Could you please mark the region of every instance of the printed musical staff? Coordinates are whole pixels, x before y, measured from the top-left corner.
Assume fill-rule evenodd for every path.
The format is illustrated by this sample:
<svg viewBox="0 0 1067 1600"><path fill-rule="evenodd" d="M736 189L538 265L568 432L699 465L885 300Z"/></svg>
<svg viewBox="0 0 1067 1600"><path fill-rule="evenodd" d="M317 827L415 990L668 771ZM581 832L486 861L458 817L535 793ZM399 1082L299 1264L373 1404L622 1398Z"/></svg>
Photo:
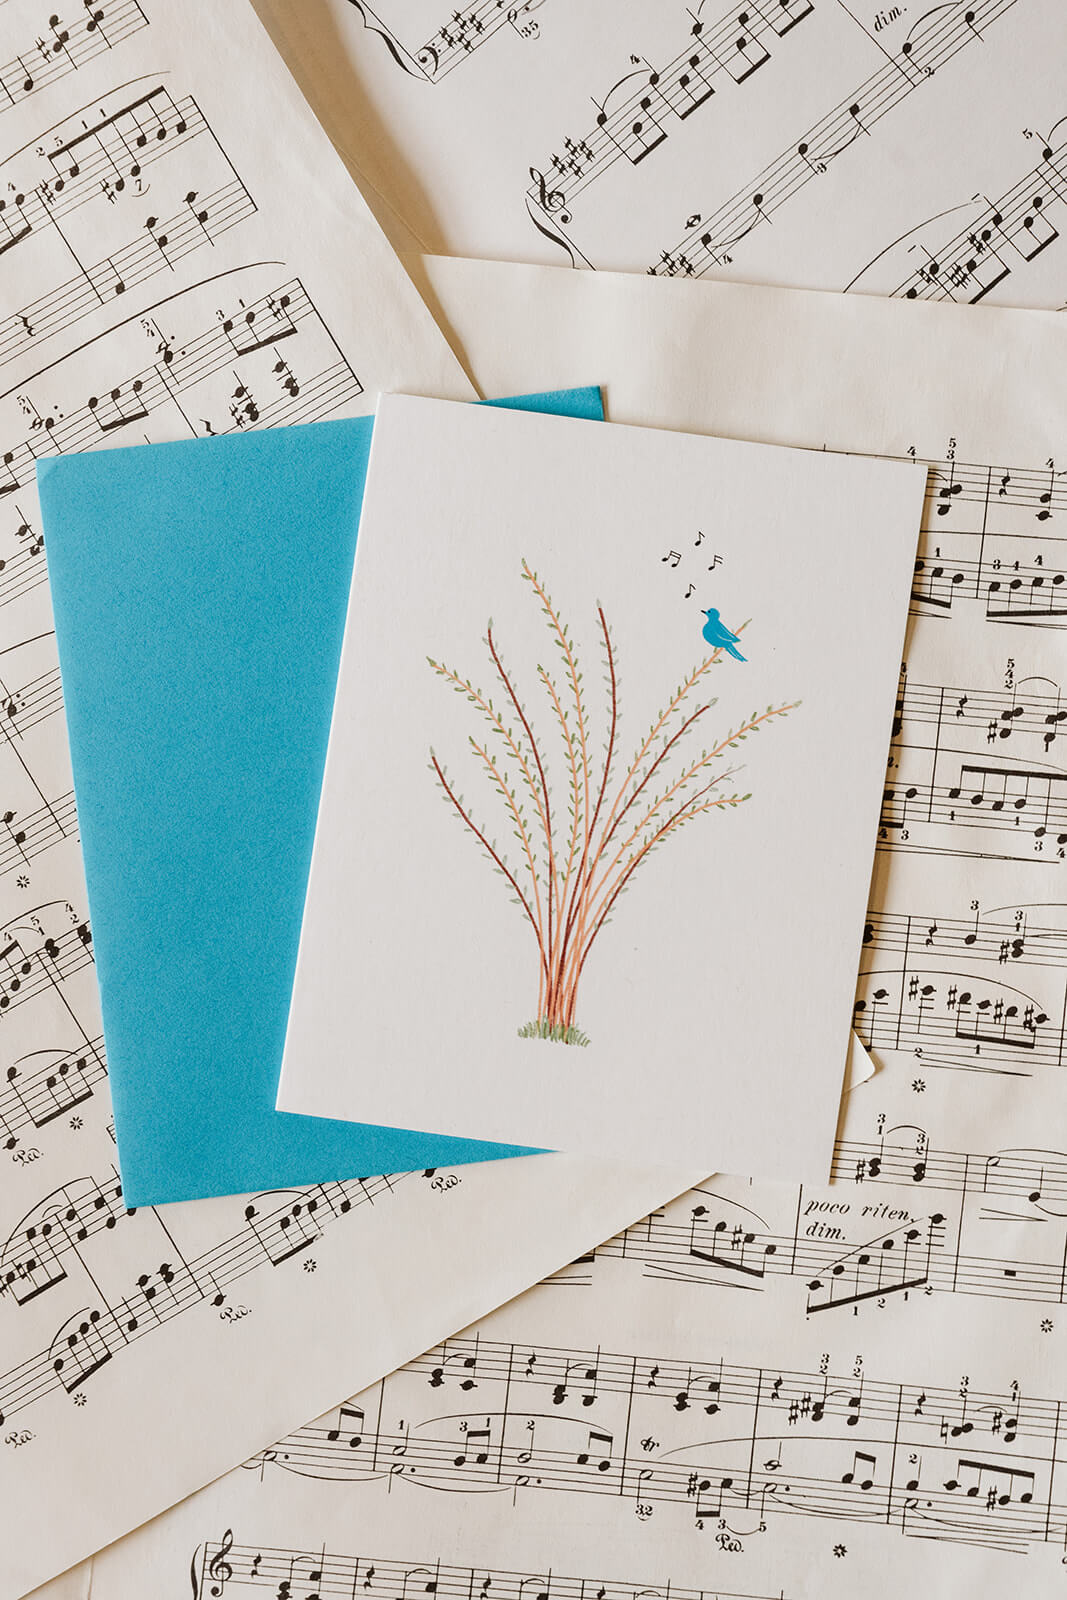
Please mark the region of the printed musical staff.
<svg viewBox="0 0 1067 1600"><path fill-rule="evenodd" d="M918 263L891 292L901 298L976 303L1059 241L1067 198L1067 140L1053 145L1037 137L1041 157L1034 167L994 201L986 201L964 229L938 239L933 225L918 229L919 238L907 246L908 258ZM859 284L868 268L853 281Z"/></svg>
<svg viewBox="0 0 1067 1600"><path fill-rule="evenodd" d="M777 53L793 30L814 12L813 0L754 0L751 4L731 9L712 23L695 17L685 47L661 69L633 59L635 68L618 81L597 105L595 124L581 139L565 138L561 150L553 153L543 171L531 168L532 185L527 191L527 207L536 225L581 260L588 261L565 230L572 220L575 204L593 185L622 160L636 167L668 140L671 130L710 102L719 87L744 84Z"/></svg>
<svg viewBox="0 0 1067 1600"><path fill-rule="evenodd" d="M122 1206L122 1185L116 1175L102 1185L89 1176L66 1184L37 1205L32 1213L23 1219L0 1250L0 1298L7 1294L20 1306L68 1278L63 1256L69 1252L78 1253L79 1247L100 1231L114 1228L121 1217L135 1214Z"/></svg>
<svg viewBox="0 0 1067 1600"><path fill-rule="evenodd" d="M25 41L19 54L0 66L0 114L22 104L31 96L69 74L77 71L96 56L115 49L126 39L148 25L148 20L136 0L83 0L72 22L61 25L57 16L50 19L45 32Z"/></svg>
<svg viewBox="0 0 1067 1600"><path fill-rule="evenodd" d="M14 1008L31 1001L42 992L57 987L68 977L92 962L91 937L87 924L81 923L55 936L47 936L29 918L0 931L0 1019L9 1015Z"/></svg>
<svg viewBox="0 0 1067 1600"><path fill-rule="evenodd" d="M92 943L89 927L68 901L54 901L25 910L0 930L0 1025L4 1030L6 1068L0 1081L0 1144L5 1151L25 1153L23 1138L27 1130L41 1131L91 1098L96 1084L106 1077L101 1038L79 1020L80 1010L94 999Z"/></svg>
<svg viewBox="0 0 1067 1600"><path fill-rule="evenodd" d="M988 1155L950 1151L934 1146L924 1128L912 1124L884 1130L878 1140L838 1139L835 1149L832 1177L836 1182L863 1185L871 1183L945 1191L963 1196L1021 1200L1059 1216L1067 1215L1067 1153L1052 1149L1030 1150L1003 1150Z"/></svg>
<svg viewBox="0 0 1067 1600"><path fill-rule="evenodd" d="M415 1494L422 1488L463 1494L504 1487L513 1505L541 1492L608 1495L624 1506L661 1506L674 1533L719 1526L718 1519L748 1513L762 1523L783 1515L864 1522L884 1529L884 1537L931 1537L1021 1552L1067 1539L1067 1506L1053 1494L1063 1465L1062 1400L1025 1394L1011 1381L999 1392L978 1389L964 1376L955 1387L885 1380L870 1374L754 1366L709 1353L685 1359L482 1339L479 1348L479 1390L465 1401L455 1391L440 1395L426 1382L442 1351L430 1352L352 1402L376 1421L353 1446L326 1418L298 1430L250 1463L311 1479L362 1482L384 1479ZM599 1381L592 1414L552 1400L561 1372L595 1366ZM266 1558L258 1546L230 1567L256 1577ZM462 1444L469 1426L489 1435L489 1447L472 1455ZM587 1449L593 1433L608 1454ZM404 1417L400 1431L388 1420Z"/></svg>
<svg viewBox="0 0 1067 1600"><path fill-rule="evenodd" d="M0 1138L4 1149L13 1150L20 1144L19 1131L29 1127L39 1131L91 1098L97 1085L107 1078L102 1035L96 1035L73 1050L39 1049L17 1060L0 1075Z"/></svg>
<svg viewBox="0 0 1067 1600"><path fill-rule="evenodd" d="M774 1287L782 1280L797 1279L804 1285L806 1318L835 1316L870 1303L878 1316L894 1304L901 1320L914 1295L956 1295L1039 1305L1063 1305L1067 1299L1067 1153L1054 1150L1008 1150L986 1155L937 1150L923 1129L910 1125L884 1129L878 1141L838 1140L831 1188L739 1185L728 1179L712 1180L598 1247L578 1271L568 1267L552 1281L595 1289L601 1262L638 1265L647 1280L775 1295L784 1312L791 1291Z"/></svg>
<svg viewBox="0 0 1067 1600"><path fill-rule="evenodd" d="M928 13L925 22L850 97L821 118L746 186L687 230L674 246L663 250L648 270L652 275L700 277L711 268L733 263L735 250L745 238L817 178L829 171L838 159L962 51L988 38L989 27L1011 11L1018 0L952 0Z"/></svg>
<svg viewBox="0 0 1067 1600"><path fill-rule="evenodd" d="M0 1409L20 1413L2 1452L5 1554L0 1577L4 1598L37 1586L128 1531L135 1480L147 1516L160 1512L263 1442L246 1379L258 1374L295 1417L310 1383L300 1364L279 1370L276 1350L319 1318L314 1370L343 1366L364 1331L328 1326L348 1282L360 1277L371 1305L370 1261L382 1238L425 1206L450 1205L477 1229L471 1184L446 1201L434 1190L381 1177L130 1212L111 1164L117 1157L90 929L80 909L85 894L36 482L38 462L64 452L209 436L366 411L363 381L465 391L453 361L256 19L241 8L217 16L200 0L173 9L155 0L0 0L0 124L9 130L0 166L0 738L0 1316L4 1324ZM80 1459L94 1465L79 1477L77 1518L62 1511ZM518 36L530 22L519 5L501 26ZM258 92L236 100L235 74ZM145 1473L144 1449L160 1451L155 1467ZM211 941L210 917L190 938ZM276 159L277 139L299 163Z"/></svg>
<svg viewBox="0 0 1067 1600"><path fill-rule="evenodd" d="M14 525L0 534L0 549L4 552L0 557L0 607L10 604L47 581L46 564L43 555L43 537L28 519L18 502L12 502Z"/></svg>
<svg viewBox="0 0 1067 1600"><path fill-rule="evenodd" d="M220 1540L205 1541L194 1553L191 1565L194 1600L206 1600L240 1588L265 1589L273 1600L279 1595L296 1597L295 1583L316 1587L320 1595L366 1596L366 1600L415 1600L416 1595L429 1594L440 1600L486 1600L491 1593L493 1600L667 1600L668 1595L677 1600L789 1600L784 1590L766 1598L733 1594L717 1586L714 1590L687 1588L670 1580L635 1581L572 1576L553 1570L547 1574L445 1564L438 1558L398 1560L376 1556L349 1556L324 1550L303 1551L235 1543L233 1531L227 1528Z"/></svg>
<svg viewBox="0 0 1067 1600"><path fill-rule="evenodd" d="M0 676L0 731L8 740L21 740L34 728L62 711L62 695L58 667L47 668L36 677L16 689L10 689Z"/></svg>
<svg viewBox="0 0 1067 1600"><path fill-rule="evenodd" d="M1067 765L1059 765L1065 708L1058 685L1043 678L1019 680L1014 689L1005 691L912 683L905 671L898 700L879 835L881 848L961 854L975 853L1058 864L1067 854ZM988 834L988 844L974 837Z"/></svg>
<svg viewBox="0 0 1067 1600"><path fill-rule="evenodd" d="M854 1026L869 1048L921 1052L924 1061L934 1065L1023 1074L1064 1065L1067 969L1065 933L1023 908L967 920L877 913L868 917Z"/></svg>
<svg viewBox="0 0 1067 1600"><path fill-rule="evenodd" d="M0 366L21 358L27 349L57 334L161 272L170 271L187 255L213 243L227 231L256 212L255 204L190 96L176 103L161 86L119 106L74 137L35 156L40 172L22 179L11 208L0 213L0 252L33 237L44 243L52 241L62 262L73 256L78 275L62 280L0 321ZM177 210L163 218L152 211L143 174L151 164L178 156L184 170L160 192L160 174L152 178L152 203L158 206L170 187ZM80 243L66 218L75 212L97 248L104 230L93 212L109 206L122 214L106 218L107 249L94 259ZM112 241L110 222L134 232ZM196 145L195 167L188 164L190 142ZM199 188L188 188L189 171L195 171Z"/></svg>
<svg viewBox="0 0 1067 1600"><path fill-rule="evenodd" d="M258 426L311 421L363 391L359 380L338 353L302 285L294 280L263 296L238 313L243 327L251 327L259 317L264 328L276 330L242 341L234 335L239 319L220 312L207 328L178 345L156 339L157 360L115 386L87 396L83 403L61 415L43 412L27 399L22 411L31 423L31 435L4 452L4 460L17 481L30 481L36 461L40 456L93 448L118 429L164 410L185 434L224 433L237 426L235 420L197 427L195 419L209 381L232 370L232 362L249 356L282 337L311 334L306 341L327 364L303 377L296 395L284 389L263 407Z"/></svg>
<svg viewBox="0 0 1067 1600"><path fill-rule="evenodd" d="M431 82L439 82L504 28L509 28L520 38L533 41L539 36L540 24L533 15L546 0L478 0L461 10L453 10L422 46L409 49L401 41L400 37L365 0L351 0L368 31L381 38L395 64L410 75Z"/></svg>
<svg viewBox="0 0 1067 1600"><path fill-rule="evenodd" d="M114 202L123 193L128 198L142 194L144 169L185 150L203 136L213 136L192 96L175 101L167 89L160 85L133 98L122 97L116 106L87 125L81 113L70 120L80 130L64 142L60 126L55 143L16 157L4 166L4 185L8 198L0 219L0 255L31 235L53 228L88 207L95 213L101 200Z"/></svg>
<svg viewBox="0 0 1067 1600"><path fill-rule="evenodd" d="M79 275L52 289L0 324L0 366L23 355L28 338L38 343L162 271L170 269L187 254L214 240L255 211L255 204L237 178L204 197L190 191L177 214L160 222L154 215L144 218L143 233L94 264L83 266Z"/></svg>
<svg viewBox="0 0 1067 1600"><path fill-rule="evenodd" d="M1063 628L1067 614L1067 485L1062 472L1049 462L1042 467L1009 467L930 459L921 463L929 469L929 486L912 591L912 614L945 619L967 614L970 608L992 623L1023 623L1035 627Z"/></svg>
<svg viewBox="0 0 1067 1600"><path fill-rule="evenodd" d="M191 1259L167 1260L138 1278L134 1291L113 1303L102 1303L75 1313L61 1327L47 1349L0 1376L0 1418L19 1414L59 1388L72 1393L135 1340L206 1301L221 1305L227 1287L267 1264L279 1266L296 1252L290 1245L296 1217L303 1243L319 1238L332 1221L393 1192L401 1178L384 1176L319 1185L305 1191L279 1191L255 1198L246 1209L242 1228ZM158 1247L175 1251L172 1238L164 1231ZM158 1217L153 1207L145 1215Z"/></svg>
<svg viewBox="0 0 1067 1600"><path fill-rule="evenodd" d="M42 796L42 803L31 811L19 811L9 808L0 812L0 877L19 871L40 854L63 841L77 836L77 819L73 792L68 790L53 798Z"/></svg>

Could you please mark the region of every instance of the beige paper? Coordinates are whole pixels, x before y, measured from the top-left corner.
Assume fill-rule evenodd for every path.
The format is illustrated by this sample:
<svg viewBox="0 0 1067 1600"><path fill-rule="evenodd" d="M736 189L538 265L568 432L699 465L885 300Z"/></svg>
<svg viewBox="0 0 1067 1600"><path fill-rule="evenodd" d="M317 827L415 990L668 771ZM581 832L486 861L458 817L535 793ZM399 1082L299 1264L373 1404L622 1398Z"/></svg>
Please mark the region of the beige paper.
<svg viewBox="0 0 1067 1600"><path fill-rule="evenodd" d="M429 1128L621 1159L819 1182L829 1175L870 869L926 473L915 465L793 451L396 396L384 398L377 417L278 1098L282 1110ZM774 969L781 932L803 920L809 935L786 969ZM873 616L841 607L856 589L883 597ZM855 503L869 505L866 538L854 538Z"/></svg>
<svg viewBox="0 0 1067 1600"><path fill-rule="evenodd" d="M288 1426L552 1269L689 1178L583 1169L550 1158L392 1182L382 1179L127 1213L121 1200L34 478L35 459L64 451L370 412L381 389L404 388L463 399L473 391L253 16L242 6L103 0L53 17L31 0L0 5L0 305L0 627L4 734L0 760L0 1435L0 1594L18 1596L216 1476Z"/></svg>
<svg viewBox="0 0 1067 1600"><path fill-rule="evenodd" d="M1059 308L1067 297L1067 145L1061 84L1067 37L1058 0L957 0L931 7L871 0L757 0L745 5L607 0L531 0L511 6L480 0L458 9L435 0L255 0L258 9L349 162L382 196L381 218L401 249L412 231L425 249L460 256L838 290L935 300Z"/></svg>
<svg viewBox="0 0 1067 1600"><path fill-rule="evenodd" d="M714 1180L366 1395L308 1426L94 1562L93 1600L119 1600L148 1586L164 1600L224 1587L226 1595L312 1594L321 1568L323 1593L563 1594L788 1596L801 1600L915 1592L946 1599L1015 1589L1048 1600L1061 1593L1067 1536L1064 1263L1067 1246L1067 1098L1057 1060L1067 989L1060 848L1046 824L968 794L958 818L901 818L902 796L890 801L857 1022L883 1069L849 1095L829 1189ZM1035 576L1056 577L1058 528L1067 508L1056 473L1067 328L1056 316L961 312L766 291L432 262L427 270L485 386L531 387L599 372L618 420L742 433L803 445L928 458L935 465L922 570L915 605L896 763L938 750L935 786L955 787L939 770L974 744L995 767L1063 771L1056 695L1063 659L1054 615L1038 621ZM997 617L1023 590L1010 586L1026 565L1027 624Z"/></svg>

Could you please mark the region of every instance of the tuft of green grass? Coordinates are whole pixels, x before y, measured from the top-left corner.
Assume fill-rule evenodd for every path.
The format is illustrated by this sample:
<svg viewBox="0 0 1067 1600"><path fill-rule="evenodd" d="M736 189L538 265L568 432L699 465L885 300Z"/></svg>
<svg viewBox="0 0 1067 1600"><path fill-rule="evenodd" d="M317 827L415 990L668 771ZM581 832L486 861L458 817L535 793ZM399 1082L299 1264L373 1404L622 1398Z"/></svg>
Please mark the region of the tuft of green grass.
<svg viewBox="0 0 1067 1600"><path fill-rule="evenodd" d="M518 1031L518 1037L523 1038L535 1038L585 1047L590 1043L589 1037L576 1026L551 1023L544 1020L539 1020L526 1023Z"/></svg>

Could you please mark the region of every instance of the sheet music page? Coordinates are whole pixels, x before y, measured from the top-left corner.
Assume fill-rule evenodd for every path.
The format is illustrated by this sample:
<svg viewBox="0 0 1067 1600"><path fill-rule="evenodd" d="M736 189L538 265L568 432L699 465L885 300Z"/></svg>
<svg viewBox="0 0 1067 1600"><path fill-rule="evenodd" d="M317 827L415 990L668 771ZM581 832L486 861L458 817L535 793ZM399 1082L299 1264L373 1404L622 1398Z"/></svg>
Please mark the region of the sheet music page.
<svg viewBox="0 0 1067 1600"><path fill-rule="evenodd" d="M3 0L0 29L0 370L0 1352L0 1492L4 1529L0 1594L17 1596L169 1505L349 1389L520 1290L693 1177L587 1168L549 1158L399 1179L384 1177L129 1214L120 1192L34 476L35 461L57 452L300 422L370 410L381 387L466 398L473 391L252 15L241 6L100 0L55 14L36 0ZM184 937L211 940L211 927L189 927ZM236 77L255 91L232 95Z"/></svg>
<svg viewBox="0 0 1067 1600"><path fill-rule="evenodd" d="M858 1594L994 1595L1021 1581L1028 1596L1059 1595L1067 1546L1064 1445L1062 1260L1067 1166L1061 1153L989 1150L963 1139L952 1149L933 1142L938 1116L918 1115L887 1075L853 1096L863 1107L838 1146L839 1183L813 1190L722 1181L702 1185L518 1301L295 1432L92 1562L92 1600L240 1596L310 1600L320 1596L568 1596L849 1600Z"/></svg>
<svg viewBox="0 0 1067 1600"><path fill-rule="evenodd" d="M1062 84L1067 22L1058 0L951 0L934 5L875 0L590 0L578 6L559 0L467 0L460 8L430 0L255 0L259 9L345 153L428 250L465 256L907 296L1057 308L1067 300L1067 252L1059 239L1067 218L1067 109Z"/></svg>
<svg viewBox="0 0 1067 1600"><path fill-rule="evenodd" d="M848 1600L863 1593L1060 1595L1067 1552L1067 1152L1064 1148L1065 866L1062 542L1067 496L1056 462L1064 427L1058 406L1067 329L1054 315L985 314L720 285L653 287L646 279L431 260L429 279L481 382L501 387L571 380L584 362L607 375L611 412L621 419L928 460L931 475L856 1017L880 1070L846 1099L831 1186L803 1188L719 1178L706 1182L514 1303L288 1437L93 1563L93 1600L128 1596L398 1596L733 1597Z"/></svg>

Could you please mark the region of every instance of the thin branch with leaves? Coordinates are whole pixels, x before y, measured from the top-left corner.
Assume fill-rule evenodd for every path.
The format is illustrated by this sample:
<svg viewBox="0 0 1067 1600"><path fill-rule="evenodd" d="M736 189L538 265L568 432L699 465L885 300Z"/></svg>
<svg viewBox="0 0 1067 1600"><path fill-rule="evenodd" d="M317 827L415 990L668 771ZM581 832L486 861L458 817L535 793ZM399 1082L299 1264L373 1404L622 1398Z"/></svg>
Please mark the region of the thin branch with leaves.
<svg viewBox="0 0 1067 1600"><path fill-rule="evenodd" d="M607 698L604 756L599 768L593 750L593 721L577 650L570 631L537 573L523 559L521 575L536 596L561 667L559 679L541 663L536 672L557 737L556 758L568 786L565 814L553 807L548 744L537 738L533 719L503 661L490 621L485 639L491 663L508 702L502 709L460 672L428 657L430 668L476 709L492 737L468 742L500 803L519 851L514 862L474 817L433 750L430 767L449 807L478 842L530 926L538 948L538 1000L536 1020L519 1028L520 1035L577 1044L590 1042L576 1024L579 984L593 947L638 870L667 839L704 813L734 808L752 797L721 789L741 769L726 758L749 737L796 708L797 702L757 710L719 741L678 763L682 750L716 700L697 698L724 651L717 647L687 674L655 717L620 781L613 782L618 753L620 694L617 651L603 606L596 607L599 639L603 649Z"/></svg>

